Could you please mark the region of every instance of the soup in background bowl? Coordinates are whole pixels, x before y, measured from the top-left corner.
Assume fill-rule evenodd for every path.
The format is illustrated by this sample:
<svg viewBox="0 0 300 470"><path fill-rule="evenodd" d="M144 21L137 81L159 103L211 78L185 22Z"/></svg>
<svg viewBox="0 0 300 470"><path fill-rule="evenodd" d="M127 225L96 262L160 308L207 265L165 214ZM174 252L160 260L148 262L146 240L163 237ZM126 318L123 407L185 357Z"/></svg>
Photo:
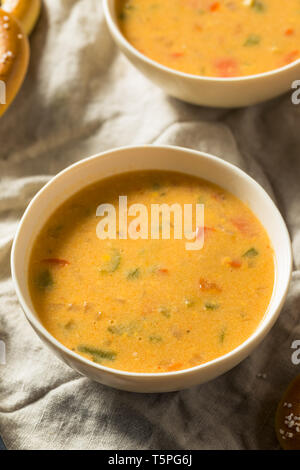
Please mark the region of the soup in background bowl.
<svg viewBox="0 0 300 470"><path fill-rule="evenodd" d="M166 66L188 74L216 77L233 77L254 75L282 67L300 58L300 17L298 0L290 0L283 5L282 0L156 0L117 0L117 7L119 26L124 36L136 49L150 58Z"/></svg>
<svg viewBox="0 0 300 470"><path fill-rule="evenodd" d="M278 316L286 294L291 272L291 254L288 234L278 211L263 189L239 169L215 157L178 148L146 146L120 149L82 161L66 169L43 188L30 204L21 222L12 251L12 272L18 295L28 320L42 339L69 365L94 380L121 389L144 392L159 392L181 389L212 379L234 366L249 354L267 333ZM128 196L128 205L141 202L148 208L154 203L204 204L205 221L203 250L190 251L185 249L185 240L135 240L129 239L99 240L95 233L99 219L94 215L98 205L104 203L116 205L119 194Z"/></svg>
<svg viewBox="0 0 300 470"><path fill-rule="evenodd" d="M107 24L114 40L124 54L143 74L170 95L193 104L229 108L252 105L275 97L296 87L300 72L299 23L298 0L291 0L283 4L280 0L240 0L215 2L207 0L167 0L155 2L148 0L103 0L104 11Z"/></svg>

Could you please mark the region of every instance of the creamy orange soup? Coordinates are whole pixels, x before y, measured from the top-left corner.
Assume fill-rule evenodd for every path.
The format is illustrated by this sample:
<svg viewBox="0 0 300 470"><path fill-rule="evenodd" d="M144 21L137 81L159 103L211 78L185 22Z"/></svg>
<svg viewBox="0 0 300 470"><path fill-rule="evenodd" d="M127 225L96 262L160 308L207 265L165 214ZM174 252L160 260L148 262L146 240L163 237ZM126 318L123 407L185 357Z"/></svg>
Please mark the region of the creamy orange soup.
<svg viewBox="0 0 300 470"><path fill-rule="evenodd" d="M119 22L122 33L135 48L148 57L166 66L189 74L222 77L245 76L264 72L281 67L300 58L300 0L294 0L173 0L118 0L117 5Z"/></svg>
<svg viewBox="0 0 300 470"><path fill-rule="evenodd" d="M86 358L109 367L134 372L159 372L174 371L199 365L228 353L243 342L255 331L266 311L271 297L274 280L273 250L265 230L249 208L230 193L206 181L178 173L147 171L120 175L104 180L83 190L67 201L51 216L34 243L29 267L29 285L33 304L44 326L62 344ZM100 218L95 215L98 204L109 203L116 207L118 217L118 195L128 195L128 207L135 203L144 204L150 210L152 204L204 204L205 222L205 240L202 250L190 251L186 249L186 239L161 239L114 239L100 240L95 233ZM174 229L174 221L171 216L170 226Z"/></svg>

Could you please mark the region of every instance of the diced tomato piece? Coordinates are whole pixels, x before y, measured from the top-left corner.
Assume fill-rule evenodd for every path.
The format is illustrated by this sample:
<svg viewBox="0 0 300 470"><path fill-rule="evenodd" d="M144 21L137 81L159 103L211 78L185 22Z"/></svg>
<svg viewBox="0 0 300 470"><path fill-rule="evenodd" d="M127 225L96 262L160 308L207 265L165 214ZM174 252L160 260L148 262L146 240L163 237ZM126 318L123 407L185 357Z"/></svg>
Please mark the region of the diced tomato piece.
<svg viewBox="0 0 300 470"><path fill-rule="evenodd" d="M158 271L158 273L163 274L168 274L169 272L169 270L165 268L159 268Z"/></svg>
<svg viewBox="0 0 300 470"><path fill-rule="evenodd" d="M238 65L236 60L232 58L222 58L224 59L219 59L215 61L215 66L218 72L218 76L226 78L227 77L232 77L237 75L238 73Z"/></svg>
<svg viewBox="0 0 300 470"><path fill-rule="evenodd" d="M212 235L214 231L215 232L218 230L214 229L216 228L210 227L205 226L204 229L204 235L206 239Z"/></svg>
<svg viewBox="0 0 300 470"><path fill-rule="evenodd" d="M49 258L42 260L43 263L55 265L60 266L65 266L70 264L69 261L63 259L55 258Z"/></svg>
<svg viewBox="0 0 300 470"><path fill-rule="evenodd" d="M286 65L296 60L299 56L299 50L294 50L287 54L284 58L284 62Z"/></svg>
<svg viewBox="0 0 300 470"><path fill-rule="evenodd" d="M233 260L228 263L231 267L236 268L240 268L242 266L242 262L237 260Z"/></svg>
<svg viewBox="0 0 300 470"><path fill-rule="evenodd" d="M206 226L204 228L205 233L210 232L216 232L217 230L215 228Z"/></svg>
<svg viewBox="0 0 300 470"><path fill-rule="evenodd" d="M289 28L285 30L285 35L288 36L292 36L294 33L295 32L293 28Z"/></svg>
<svg viewBox="0 0 300 470"><path fill-rule="evenodd" d="M169 372L176 371L182 368L183 364L181 363L176 363L172 365L167 368L168 373Z"/></svg>
<svg viewBox="0 0 300 470"><path fill-rule="evenodd" d="M200 239L204 230L204 235L206 236L212 232L216 232L217 230L215 228L206 226L204 227L200 227L199 225L196 230L196 238Z"/></svg>
<svg viewBox="0 0 300 470"><path fill-rule="evenodd" d="M219 291L220 293L221 289L216 283L212 282L209 281L203 278L200 278L199 281L199 288L204 291L208 291L212 290Z"/></svg>
<svg viewBox="0 0 300 470"><path fill-rule="evenodd" d="M195 24L195 28L196 30L201 32L202 30L203 32L203 27L201 25L197 24Z"/></svg>
<svg viewBox="0 0 300 470"><path fill-rule="evenodd" d="M240 268L242 266L242 262L240 260L229 258L231 257L225 257L224 259L223 257L222 263L223 265L228 266L234 268Z"/></svg>
<svg viewBox="0 0 300 470"><path fill-rule="evenodd" d="M225 200L225 196L224 194L219 192L216 192L212 194L212 198L216 200L216 201L223 202Z"/></svg>
<svg viewBox="0 0 300 470"><path fill-rule="evenodd" d="M174 58L179 58L184 56L186 54L183 52L177 51L179 52L175 52L171 53L171 56Z"/></svg>
<svg viewBox="0 0 300 470"><path fill-rule="evenodd" d="M210 6L210 11L213 12L217 11L220 7L220 3L218 2L213 2Z"/></svg>
<svg viewBox="0 0 300 470"><path fill-rule="evenodd" d="M232 224L244 235L253 236L255 233L254 227L250 225L249 221L240 217L236 217L236 218L231 219Z"/></svg>

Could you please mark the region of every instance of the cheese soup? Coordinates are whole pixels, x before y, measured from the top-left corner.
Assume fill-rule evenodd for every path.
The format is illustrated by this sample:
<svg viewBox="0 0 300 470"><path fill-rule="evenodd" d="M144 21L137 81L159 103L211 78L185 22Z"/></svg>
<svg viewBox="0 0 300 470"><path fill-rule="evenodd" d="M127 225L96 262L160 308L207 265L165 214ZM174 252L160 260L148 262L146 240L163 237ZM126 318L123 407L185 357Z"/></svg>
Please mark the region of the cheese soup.
<svg viewBox="0 0 300 470"><path fill-rule="evenodd" d="M126 39L139 51L150 58L168 67L190 74L217 77L231 77L252 75L272 70L288 64L300 58L300 0L292 0L222 0L118 0L117 7L120 28Z"/></svg>
<svg viewBox="0 0 300 470"><path fill-rule="evenodd" d="M273 251L264 228L249 208L234 196L220 187L195 177L173 172L147 171L128 173L105 179L77 193L52 214L34 243L29 267L29 286L34 307L46 329L62 344L84 357L102 365L127 371L156 373L175 371L199 365L224 355L241 344L255 331L265 314L272 294L274 279L274 266ZM97 207L104 202L115 206L118 221L120 195L128 195L128 205L143 203L150 210L152 204L203 204L205 217L204 244L202 250L190 251L186 249L186 239L168 239L120 239L120 231L115 239L100 240L95 232L100 219L96 215ZM170 217L170 228L174 230L174 218Z"/></svg>

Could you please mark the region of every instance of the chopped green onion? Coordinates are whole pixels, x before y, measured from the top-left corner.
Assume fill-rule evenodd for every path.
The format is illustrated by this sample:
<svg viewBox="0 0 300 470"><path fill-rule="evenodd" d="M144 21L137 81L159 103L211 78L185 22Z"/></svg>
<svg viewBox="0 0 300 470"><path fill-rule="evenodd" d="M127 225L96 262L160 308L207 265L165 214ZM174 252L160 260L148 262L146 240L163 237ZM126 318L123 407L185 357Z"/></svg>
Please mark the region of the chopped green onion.
<svg viewBox="0 0 300 470"><path fill-rule="evenodd" d="M76 327L76 323L72 320L71 320L65 324L64 327L66 330L71 331L75 329Z"/></svg>
<svg viewBox="0 0 300 470"><path fill-rule="evenodd" d="M189 308L195 305L195 301L194 300L189 298L185 298L184 302L187 307Z"/></svg>
<svg viewBox="0 0 300 470"><path fill-rule="evenodd" d="M208 310L215 310L219 308L219 304L218 303L208 302L206 303L205 304L205 309Z"/></svg>
<svg viewBox="0 0 300 470"><path fill-rule="evenodd" d="M61 224L54 227L50 227L48 230L48 235L53 238L59 238L60 235L63 228L63 225Z"/></svg>
<svg viewBox="0 0 300 470"><path fill-rule="evenodd" d="M138 322L134 321L132 321L126 324L112 325L111 325L106 329L112 334L114 334L120 336L126 333L128 336L132 336L134 332L138 329Z"/></svg>
<svg viewBox="0 0 300 470"><path fill-rule="evenodd" d="M106 329L112 334L115 334L119 336L120 336L125 332L125 328L122 324L121 326L110 326Z"/></svg>
<svg viewBox="0 0 300 470"><path fill-rule="evenodd" d="M41 271L38 275L35 280L35 283L38 289L42 291L48 289L52 287L54 283L53 278L51 272L47 269L48 270Z"/></svg>
<svg viewBox="0 0 300 470"><path fill-rule="evenodd" d="M127 274L127 279L129 280L133 280L139 278L140 274L140 268L136 268L132 270L130 270Z"/></svg>
<svg viewBox="0 0 300 470"><path fill-rule="evenodd" d="M225 338L226 332L226 328L223 328L220 333L219 340L220 338L220 343L222 343L223 345Z"/></svg>
<svg viewBox="0 0 300 470"><path fill-rule="evenodd" d="M156 344L162 341L162 340L161 336L157 335L150 335L149 337L149 341L155 344Z"/></svg>
<svg viewBox="0 0 300 470"><path fill-rule="evenodd" d="M263 1L259 0L254 0L252 3L251 8L253 8L256 12L261 13L265 11L266 7L265 3Z"/></svg>
<svg viewBox="0 0 300 470"><path fill-rule="evenodd" d="M261 40L261 37L258 35L254 34L250 34L247 38L245 42L244 41L244 46L249 47L254 46L259 44Z"/></svg>
<svg viewBox="0 0 300 470"><path fill-rule="evenodd" d="M117 250L113 250L110 256L110 260L106 262L104 262L102 266L98 268L100 273L105 274L112 273L116 271L119 268L121 260L121 255L119 251Z"/></svg>
<svg viewBox="0 0 300 470"><path fill-rule="evenodd" d="M243 254L243 257L253 258L257 256L258 256L259 252L253 247L248 250L248 251Z"/></svg>
<svg viewBox="0 0 300 470"><path fill-rule="evenodd" d="M117 354L113 351L97 349L89 346L82 345L77 347L78 351L92 356L94 362L100 363L104 360L109 360L111 361L115 360Z"/></svg>
<svg viewBox="0 0 300 470"><path fill-rule="evenodd" d="M160 313L167 318L170 318L171 316L171 314L170 309L164 306L162 306L158 308L159 313Z"/></svg>
<svg viewBox="0 0 300 470"><path fill-rule="evenodd" d="M162 186L160 182L154 182L152 185L152 189L155 191L159 191L160 190Z"/></svg>

